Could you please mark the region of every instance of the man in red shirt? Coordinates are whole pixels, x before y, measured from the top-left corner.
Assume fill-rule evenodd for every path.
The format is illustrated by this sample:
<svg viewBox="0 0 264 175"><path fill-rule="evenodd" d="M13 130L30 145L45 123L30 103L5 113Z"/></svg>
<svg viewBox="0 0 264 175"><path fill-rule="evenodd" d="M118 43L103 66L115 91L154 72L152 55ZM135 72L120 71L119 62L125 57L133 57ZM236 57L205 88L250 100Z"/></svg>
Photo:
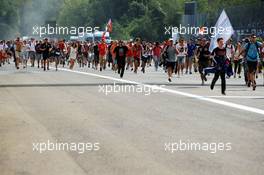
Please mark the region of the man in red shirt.
<svg viewBox="0 0 264 175"><path fill-rule="evenodd" d="M142 55L142 49L143 51L141 43L139 38L137 38L136 41L135 45L134 45L132 50L133 50L134 61L134 65L135 69L134 68L134 73L137 73L137 70L140 64L140 60Z"/></svg>
<svg viewBox="0 0 264 175"><path fill-rule="evenodd" d="M159 64L161 56L161 53L162 49L159 43L160 42L156 42L154 47L153 50L153 57L155 65L155 69L157 72Z"/></svg>
<svg viewBox="0 0 264 175"><path fill-rule="evenodd" d="M104 70L106 66L106 58L107 48L107 44L106 44L104 39L102 39L102 42L98 45L99 51L99 58L100 70L101 72L103 68Z"/></svg>
<svg viewBox="0 0 264 175"><path fill-rule="evenodd" d="M134 61L133 56L133 52L132 48L133 46L131 40L127 46L128 50L127 55L127 65L126 70L128 70L130 65L131 68L131 71L133 71L133 63Z"/></svg>

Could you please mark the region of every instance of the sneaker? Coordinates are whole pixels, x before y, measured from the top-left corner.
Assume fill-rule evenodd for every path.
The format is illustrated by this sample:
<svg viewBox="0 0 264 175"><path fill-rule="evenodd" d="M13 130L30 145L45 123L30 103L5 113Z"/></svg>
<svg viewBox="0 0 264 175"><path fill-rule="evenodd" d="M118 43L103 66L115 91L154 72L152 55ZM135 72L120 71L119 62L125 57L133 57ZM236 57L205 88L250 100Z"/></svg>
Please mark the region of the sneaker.
<svg viewBox="0 0 264 175"><path fill-rule="evenodd" d="M168 81L171 82L172 81L171 78L168 78Z"/></svg>
<svg viewBox="0 0 264 175"><path fill-rule="evenodd" d="M205 75L204 76L204 81L207 81L207 79Z"/></svg>

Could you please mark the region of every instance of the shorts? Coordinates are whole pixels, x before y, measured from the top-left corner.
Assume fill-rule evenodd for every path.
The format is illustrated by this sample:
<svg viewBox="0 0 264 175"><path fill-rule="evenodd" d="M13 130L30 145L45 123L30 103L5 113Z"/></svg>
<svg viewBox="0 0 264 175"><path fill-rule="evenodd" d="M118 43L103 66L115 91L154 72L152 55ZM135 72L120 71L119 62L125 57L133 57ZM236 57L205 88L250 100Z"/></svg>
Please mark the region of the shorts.
<svg viewBox="0 0 264 175"><path fill-rule="evenodd" d="M257 69L258 62L256 61L247 61L248 71L250 73L255 73Z"/></svg>
<svg viewBox="0 0 264 175"><path fill-rule="evenodd" d="M144 61L146 63L148 60L150 58L146 55L143 55L141 59L143 63Z"/></svg>
<svg viewBox="0 0 264 175"><path fill-rule="evenodd" d="M43 60L47 60L49 57L49 55L43 54Z"/></svg>
<svg viewBox="0 0 264 175"><path fill-rule="evenodd" d="M94 53L88 53L88 61L90 61L90 62L94 60Z"/></svg>
<svg viewBox="0 0 264 175"><path fill-rule="evenodd" d="M203 73L203 69L207 68L208 66L209 68L209 64L208 61L201 61L203 62L198 62L199 66L199 73L202 74Z"/></svg>
<svg viewBox="0 0 264 175"><path fill-rule="evenodd" d="M140 62L140 58L136 57L134 57L134 61L136 62L136 60L139 64Z"/></svg>
<svg viewBox="0 0 264 175"><path fill-rule="evenodd" d="M103 64L106 60L106 55L99 55L99 60L100 64Z"/></svg>
<svg viewBox="0 0 264 175"><path fill-rule="evenodd" d="M22 53L18 51L15 51L16 58L17 57L22 58Z"/></svg>
<svg viewBox="0 0 264 175"><path fill-rule="evenodd" d="M167 62L166 65L167 68L170 68L174 69L176 64L176 62Z"/></svg>
<svg viewBox="0 0 264 175"><path fill-rule="evenodd" d="M186 61L191 62L193 62L194 58L194 56L187 56L186 59Z"/></svg>
<svg viewBox="0 0 264 175"><path fill-rule="evenodd" d="M130 63L134 61L134 58L132 57L127 57L127 62Z"/></svg>
<svg viewBox="0 0 264 175"><path fill-rule="evenodd" d="M24 60L28 60L28 53L30 52L25 51L23 52L21 52L22 59Z"/></svg>
<svg viewBox="0 0 264 175"><path fill-rule="evenodd" d="M42 54L40 53L36 53L36 58L37 60L41 60L42 58Z"/></svg>
<svg viewBox="0 0 264 175"><path fill-rule="evenodd" d="M177 61L178 59L178 64L184 64L185 62L185 56L178 56L177 59L178 57Z"/></svg>
<svg viewBox="0 0 264 175"><path fill-rule="evenodd" d="M36 57L36 53L33 51L29 51L28 55L30 59L35 59Z"/></svg>

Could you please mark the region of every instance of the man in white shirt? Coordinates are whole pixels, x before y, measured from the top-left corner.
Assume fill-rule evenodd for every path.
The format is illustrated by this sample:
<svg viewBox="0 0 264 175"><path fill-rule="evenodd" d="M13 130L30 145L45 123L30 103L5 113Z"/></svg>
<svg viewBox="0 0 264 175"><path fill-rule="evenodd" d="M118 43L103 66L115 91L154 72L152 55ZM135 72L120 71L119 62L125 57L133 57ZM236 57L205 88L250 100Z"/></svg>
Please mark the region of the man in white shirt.
<svg viewBox="0 0 264 175"><path fill-rule="evenodd" d="M36 50L35 49L36 43L34 38L31 38L30 42L29 40L29 58L31 61L31 67L34 67L34 65L36 57Z"/></svg>
<svg viewBox="0 0 264 175"><path fill-rule="evenodd" d="M176 44L176 49L178 54L177 57L177 61L178 67L177 65L178 69L177 70L178 76L180 76L180 69L183 76L183 71L184 67L187 54L187 49L188 51L187 45L184 41L184 39L182 38L180 39L178 44Z"/></svg>

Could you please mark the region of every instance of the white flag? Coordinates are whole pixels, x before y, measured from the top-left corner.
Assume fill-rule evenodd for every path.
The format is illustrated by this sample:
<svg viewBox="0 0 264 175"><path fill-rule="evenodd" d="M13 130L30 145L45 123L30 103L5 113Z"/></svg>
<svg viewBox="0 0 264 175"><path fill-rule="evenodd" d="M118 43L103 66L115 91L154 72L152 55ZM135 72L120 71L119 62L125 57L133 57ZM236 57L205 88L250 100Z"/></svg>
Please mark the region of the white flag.
<svg viewBox="0 0 264 175"><path fill-rule="evenodd" d="M223 38L225 42L231 38L231 37L234 33L234 31L230 21L225 11L226 10L223 10L220 16L217 21L215 27L215 31L216 33L213 38L212 36L211 39L209 50L210 52L214 51L212 50L217 47L217 39L219 38Z"/></svg>

